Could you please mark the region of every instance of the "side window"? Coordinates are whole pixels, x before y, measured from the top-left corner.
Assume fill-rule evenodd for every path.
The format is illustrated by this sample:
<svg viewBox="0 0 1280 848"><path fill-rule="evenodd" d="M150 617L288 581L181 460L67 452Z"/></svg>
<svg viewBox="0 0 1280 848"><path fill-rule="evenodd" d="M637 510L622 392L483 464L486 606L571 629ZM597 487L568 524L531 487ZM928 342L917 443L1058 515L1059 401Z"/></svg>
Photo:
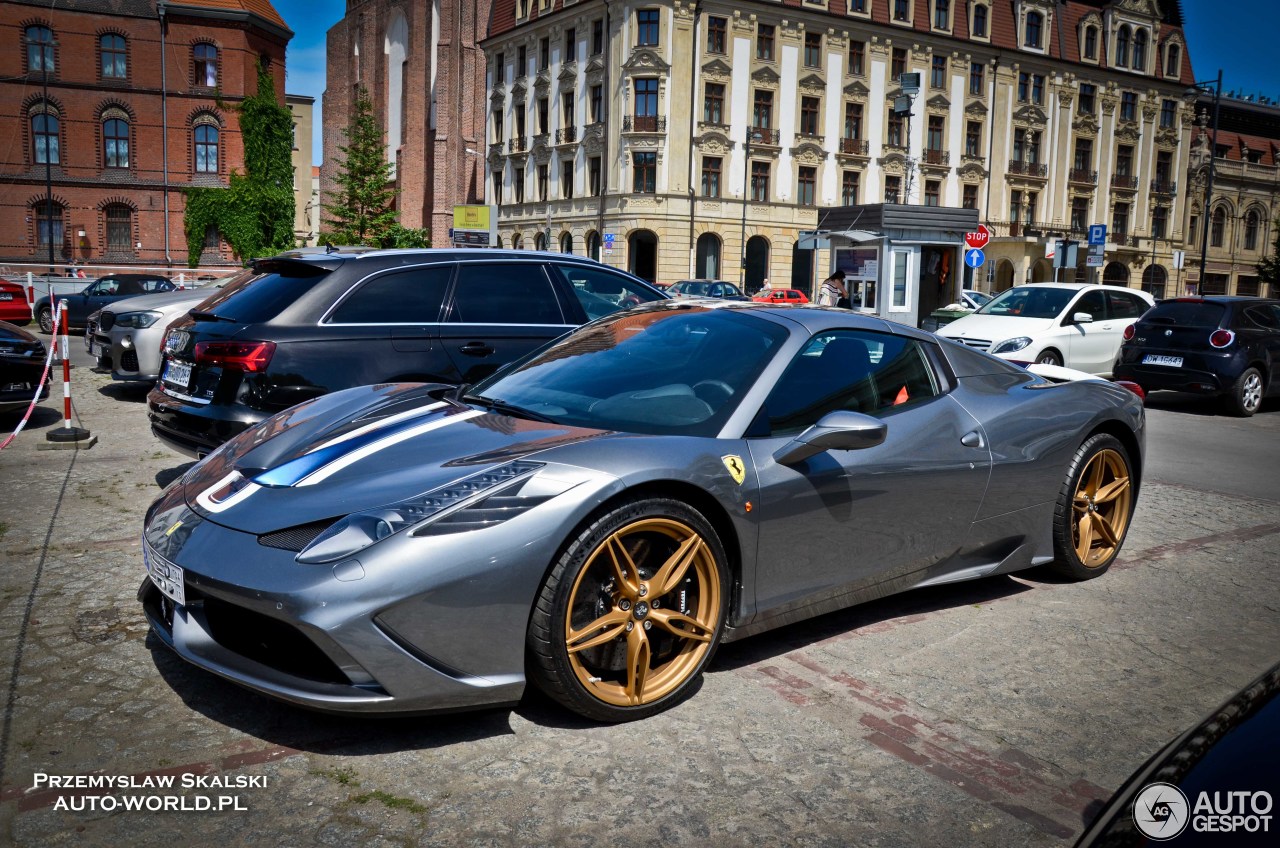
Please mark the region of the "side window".
<svg viewBox="0 0 1280 848"><path fill-rule="evenodd" d="M940 394L939 384L919 341L894 335L859 331L830 331L815 335L796 357L766 400L764 411L770 436L796 435L830 412L844 410L876 415L884 411L925 401Z"/></svg>
<svg viewBox="0 0 1280 848"><path fill-rule="evenodd" d="M1264 329L1271 330L1280 329L1280 324L1277 323L1277 319L1276 308L1263 305L1250 307L1244 313L1253 324Z"/></svg>
<svg viewBox="0 0 1280 848"><path fill-rule="evenodd" d="M115 293L116 295L137 295L145 293L143 281L137 280L123 280Z"/></svg>
<svg viewBox="0 0 1280 848"><path fill-rule="evenodd" d="M95 283L87 293L93 296L107 296L116 294L119 289L119 281L113 278L107 278Z"/></svg>
<svg viewBox="0 0 1280 848"><path fill-rule="evenodd" d="M489 264L463 263L459 264L451 321L476 324L525 324L558 325L565 324L554 290L542 264L531 262L504 264Z"/></svg>
<svg viewBox="0 0 1280 848"><path fill-rule="evenodd" d="M1110 311L1109 317L1116 319L1126 319L1140 317L1144 310L1145 304L1140 299L1124 293L1114 292L1106 292L1107 299Z"/></svg>
<svg viewBox="0 0 1280 848"><path fill-rule="evenodd" d="M658 299L655 295L623 276L585 266L569 265L553 266L570 286L589 319L596 319L620 310Z"/></svg>
<svg viewBox="0 0 1280 848"><path fill-rule="evenodd" d="M1074 314L1082 312L1092 314L1094 322L1106 319L1106 309L1103 290L1095 290L1086 293L1076 301L1074 305L1070 307L1064 323L1072 323Z"/></svg>
<svg viewBox="0 0 1280 848"><path fill-rule="evenodd" d="M434 323L439 321L440 311L452 273L451 264L430 267L393 271L368 280L341 302L329 318L329 323L348 324Z"/></svg>

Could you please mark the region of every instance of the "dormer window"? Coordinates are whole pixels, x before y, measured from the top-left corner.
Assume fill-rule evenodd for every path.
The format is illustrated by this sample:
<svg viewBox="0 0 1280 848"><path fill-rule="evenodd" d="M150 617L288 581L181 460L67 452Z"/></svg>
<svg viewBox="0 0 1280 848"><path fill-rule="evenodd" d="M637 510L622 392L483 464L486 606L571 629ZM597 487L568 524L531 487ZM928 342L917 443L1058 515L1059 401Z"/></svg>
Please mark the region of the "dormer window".
<svg viewBox="0 0 1280 848"><path fill-rule="evenodd" d="M1038 12L1031 12L1026 15L1025 36L1025 46L1036 49L1042 49L1043 23L1043 15Z"/></svg>
<svg viewBox="0 0 1280 848"><path fill-rule="evenodd" d="M1083 58L1096 61L1098 57L1098 28L1092 25L1086 27L1084 31L1083 46Z"/></svg>
<svg viewBox="0 0 1280 848"><path fill-rule="evenodd" d="M940 30L950 30L950 0L934 0L934 28Z"/></svg>
<svg viewBox="0 0 1280 848"><path fill-rule="evenodd" d="M1178 43L1169 43L1166 49L1166 61L1165 74L1167 77L1176 78L1180 75L1181 53Z"/></svg>
<svg viewBox="0 0 1280 848"><path fill-rule="evenodd" d="M893 20L901 22L910 22L911 18L911 4L910 0L894 0L894 11Z"/></svg>
<svg viewBox="0 0 1280 848"><path fill-rule="evenodd" d="M988 6L981 4L976 4L973 9L973 22L971 34L975 37L986 38L988 34Z"/></svg>
<svg viewBox="0 0 1280 848"><path fill-rule="evenodd" d="M1127 67L1129 63L1130 43L1131 38L1130 29L1127 25L1121 27L1117 35L1115 51L1115 67Z"/></svg>
<svg viewBox="0 0 1280 848"><path fill-rule="evenodd" d="M1140 71L1144 71L1146 66L1146 53L1148 41L1147 33L1145 29L1136 29L1134 35L1132 65L1132 69Z"/></svg>

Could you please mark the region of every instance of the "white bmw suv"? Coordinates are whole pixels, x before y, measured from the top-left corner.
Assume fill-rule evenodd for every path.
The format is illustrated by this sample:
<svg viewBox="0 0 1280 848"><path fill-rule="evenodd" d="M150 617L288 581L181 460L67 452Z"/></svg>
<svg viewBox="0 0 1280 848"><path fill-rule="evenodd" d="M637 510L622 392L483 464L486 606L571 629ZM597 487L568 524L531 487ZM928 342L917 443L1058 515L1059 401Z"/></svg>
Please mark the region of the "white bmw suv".
<svg viewBox="0 0 1280 848"><path fill-rule="evenodd" d="M1017 286L999 294L975 312L948 324L939 331L939 335L1020 364L1035 363L1062 366L1098 375L1110 376L1121 343L1124 330L1155 304L1153 298L1144 291L1109 285L1036 283Z"/></svg>

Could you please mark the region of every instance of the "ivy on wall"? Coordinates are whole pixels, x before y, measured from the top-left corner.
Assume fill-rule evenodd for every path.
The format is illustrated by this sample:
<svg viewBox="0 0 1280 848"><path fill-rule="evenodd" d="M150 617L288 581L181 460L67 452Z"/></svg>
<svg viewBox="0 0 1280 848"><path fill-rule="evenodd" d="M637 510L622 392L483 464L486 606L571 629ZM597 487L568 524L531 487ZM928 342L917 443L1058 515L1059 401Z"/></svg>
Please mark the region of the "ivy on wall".
<svg viewBox="0 0 1280 848"><path fill-rule="evenodd" d="M241 261L274 254L295 247L293 225L295 213L292 159L292 114L277 99L271 74L261 63L258 69L257 92L243 101L238 108L244 151L245 173L231 173L228 187L191 187L184 190L186 197L184 228L188 243L189 265L195 268L199 263L209 227L215 227Z"/></svg>

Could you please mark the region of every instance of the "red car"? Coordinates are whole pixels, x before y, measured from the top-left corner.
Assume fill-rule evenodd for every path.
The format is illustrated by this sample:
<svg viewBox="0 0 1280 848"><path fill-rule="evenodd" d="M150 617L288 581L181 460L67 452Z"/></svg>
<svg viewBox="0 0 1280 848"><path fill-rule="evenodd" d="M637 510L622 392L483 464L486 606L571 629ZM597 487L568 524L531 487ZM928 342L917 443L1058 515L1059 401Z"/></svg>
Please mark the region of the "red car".
<svg viewBox="0 0 1280 848"><path fill-rule="evenodd" d="M752 300L760 302L765 302L777 305L784 304L806 304L810 302L804 293L795 289L765 289L756 293Z"/></svg>
<svg viewBox="0 0 1280 848"><path fill-rule="evenodd" d="M24 325L29 324L32 318L25 288L22 284L8 281L0 280L0 321L5 321L18 325Z"/></svg>

